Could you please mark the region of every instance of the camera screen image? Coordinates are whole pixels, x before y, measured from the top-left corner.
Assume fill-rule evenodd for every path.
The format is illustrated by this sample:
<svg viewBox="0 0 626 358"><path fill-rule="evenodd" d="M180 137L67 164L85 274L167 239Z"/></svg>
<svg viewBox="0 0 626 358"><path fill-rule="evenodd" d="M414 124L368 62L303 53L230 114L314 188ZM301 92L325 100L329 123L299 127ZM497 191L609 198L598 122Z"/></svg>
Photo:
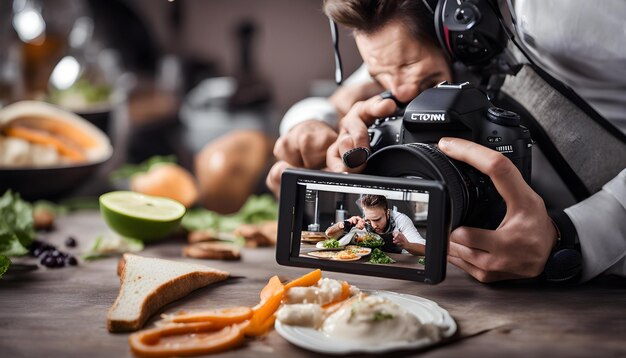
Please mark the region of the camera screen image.
<svg viewBox="0 0 626 358"><path fill-rule="evenodd" d="M297 182L297 193L303 202L301 215L295 215L291 256L313 262L318 262L320 266L329 261L349 265L375 265L418 270L425 270L429 195L428 191L411 190L386 187L318 181L308 179Z"/></svg>

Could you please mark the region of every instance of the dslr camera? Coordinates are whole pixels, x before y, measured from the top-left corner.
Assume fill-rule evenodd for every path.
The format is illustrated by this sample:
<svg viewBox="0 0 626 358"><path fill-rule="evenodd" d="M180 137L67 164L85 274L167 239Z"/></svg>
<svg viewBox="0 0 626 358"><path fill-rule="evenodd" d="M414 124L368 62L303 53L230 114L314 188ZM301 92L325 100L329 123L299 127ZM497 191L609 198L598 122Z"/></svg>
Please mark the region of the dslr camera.
<svg viewBox="0 0 626 358"><path fill-rule="evenodd" d="M520 116L516 113L493 106L482 92L468 82L461 84L449 84L445 82L426 90L408 104L402 115L378 119L369 129L371 152L364 174L394 177L418 178L439 181L446 184L451 201L451 226L455 228L462 225L495 230L506 213L506 205L488 176L466 164L449 158L436 148L436 143L443 137L458 137L477 143L501 153L511 160L526 181L530 183L532 140L528 129L520 124Z"/></svg>
<svg viewBox="0 0 626 358"><path fill-rule="evenodd" d="M506 213L506 205L488 176L466 164L447 157L435 145L444 136L463 138L500 152L512 161L527 182L530 180L532 142L529 131L520 124L520 117L515 113L493 106L483 93L468 83L450 84L444 82L435 88L427 89L409 103L402 114L377 120L369 129L371 151L364 174L347 174L289 168L282 174L277 248L276 255L278 264L316 268L360 274L404 279L432 283L439 283L445 278L449 235L451 229L462 225L488 229L497 228ZM361 247L355 233L346 225L337 242L326 244L325 230L337 223L336 207L349 216L359 216L365 221L381 220L387 224L376 232L366 226L366 230L381 237L380 246ZM388 237L396 235L398 230L407 238L414 236L413 244L423 247L423 251L392 248L388 245L397 245ZM369 209L360 204L364 195L383 196L388 210ZM362 156L355 161L364 160L362 150L353 152ZM368 218L369 213L379 213Z"/></svg>

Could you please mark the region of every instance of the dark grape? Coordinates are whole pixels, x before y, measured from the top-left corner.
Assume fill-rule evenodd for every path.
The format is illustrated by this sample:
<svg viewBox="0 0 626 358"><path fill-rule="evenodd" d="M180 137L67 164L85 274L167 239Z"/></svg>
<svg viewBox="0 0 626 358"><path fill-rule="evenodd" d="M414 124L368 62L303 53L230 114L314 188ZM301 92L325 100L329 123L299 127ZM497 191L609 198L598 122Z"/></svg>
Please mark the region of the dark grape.
<svg viewBox="0 0 626 358"><path fill-rule="evenodd" d="M65 244L68 247L75 247L77 246L77 242L75 238L71 236L66 239Z"/></svg>

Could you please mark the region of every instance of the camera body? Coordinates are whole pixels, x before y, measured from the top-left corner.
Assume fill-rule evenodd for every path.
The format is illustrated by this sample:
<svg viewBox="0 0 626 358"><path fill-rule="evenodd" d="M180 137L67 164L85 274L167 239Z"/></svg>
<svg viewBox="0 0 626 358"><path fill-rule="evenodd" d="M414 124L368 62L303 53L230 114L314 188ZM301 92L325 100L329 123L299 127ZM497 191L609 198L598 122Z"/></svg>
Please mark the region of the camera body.
<svg viewBox="0 0 626 358"><path fill-rule="evenodd" d="M506 213L506 205L488 176L466 164L449 158L436 148L437 142L443 137L458 137L477 143L501 153L512 161L526 181L530 182L532 140L528 129L521 125L519 115L493 106L482 92L468 83L454 85L445 82L435 87L426 90L408 104L402 115L378 119L369 129L370 143L373 153L368 159L365 174L382 176L419 178L442 181L448 188L452 204L452 228L462 225L495 230Z"/></svg>

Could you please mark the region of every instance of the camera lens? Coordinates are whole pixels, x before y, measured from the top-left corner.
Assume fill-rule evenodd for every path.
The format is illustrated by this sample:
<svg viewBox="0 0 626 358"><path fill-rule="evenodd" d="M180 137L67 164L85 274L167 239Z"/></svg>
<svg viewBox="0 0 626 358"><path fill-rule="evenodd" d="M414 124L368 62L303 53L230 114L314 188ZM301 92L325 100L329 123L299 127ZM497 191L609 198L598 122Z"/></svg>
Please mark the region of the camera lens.
<svg viewBox="0 0 626 358"><path fill-rule="evenodd" d="M417 178L440 181L446 184L451 198L452 213L451 222L453 228L458 227L463 221L469 210L475 191L469 188L469 180L453 162L433 145L421 143L413 143L409 144L388 146L374 153L369 159L364 174L393 177L400 177Z"/></svg>

